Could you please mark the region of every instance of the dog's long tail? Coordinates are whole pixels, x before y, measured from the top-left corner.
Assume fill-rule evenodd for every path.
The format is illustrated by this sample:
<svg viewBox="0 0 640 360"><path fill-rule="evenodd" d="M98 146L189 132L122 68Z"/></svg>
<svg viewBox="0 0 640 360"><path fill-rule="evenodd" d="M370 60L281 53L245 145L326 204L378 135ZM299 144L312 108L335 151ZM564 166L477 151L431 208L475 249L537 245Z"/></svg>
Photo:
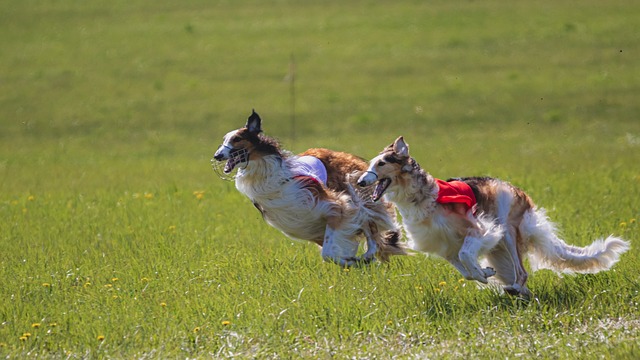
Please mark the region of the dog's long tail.
<svg viewBox="0 0 640 360"><path fill-rule="evenodd" d="M525 237L529 236L529 257L531 265L533 271L540 269L548 269L564 273L594 273L609 269L618 261L620 256L630 248L630 243L616 236L610 236L603 240L599 239L584 247L579 247L566 244L563 240L558 237L555 225L549 220L544 209L540 208L530 211L525 214L520 230Z"/></svg>

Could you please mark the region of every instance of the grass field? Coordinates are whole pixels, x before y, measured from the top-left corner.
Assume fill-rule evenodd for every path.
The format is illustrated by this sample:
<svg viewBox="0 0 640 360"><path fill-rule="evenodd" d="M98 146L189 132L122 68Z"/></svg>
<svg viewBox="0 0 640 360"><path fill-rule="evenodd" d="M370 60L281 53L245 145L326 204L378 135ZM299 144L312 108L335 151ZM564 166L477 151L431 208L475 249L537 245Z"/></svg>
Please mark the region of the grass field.
<svg viewBox="0 0 640 360"><path fill-rule="evenodd" d="M640 6L636 1L526 2L482 1L155 1L6 0L0 3L0 331L0 358L198 358L221 357L274 358L640 358L640 257L640 61ZM529 286L537 298L528 303L464 281L444 260L422 256L395 258L389 263L347 270L323 262L315 245L290 240L265 224L248 200L212 172L209 162L224 133L243 124L253 107L262 115L265 132L280 139L286 149L299 152L309 147L327 147L371 158L399 135L404 135L415 158L436 177L486 175L504 178L526 190L560 226L568 243L583 245L612 233L631 241L632 248L610 272L560 277L546 270L531 274ZM290 68L295 67L295 112L292 105Z"/></svg>

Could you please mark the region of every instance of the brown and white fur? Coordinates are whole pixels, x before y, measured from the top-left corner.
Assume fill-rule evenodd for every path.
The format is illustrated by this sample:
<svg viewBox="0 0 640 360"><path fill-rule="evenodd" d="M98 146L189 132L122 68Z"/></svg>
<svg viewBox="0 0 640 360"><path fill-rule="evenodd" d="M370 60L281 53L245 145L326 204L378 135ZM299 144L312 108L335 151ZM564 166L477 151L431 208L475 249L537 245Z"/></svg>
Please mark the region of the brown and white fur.
<svg viewBox="0 0 640 360"><path fill-rule="evenodd" d="M367 263L376 257L385 262L390 256L405 254L404 246L399 242L401 232L395 220L395 209L389 203L374 203L368 198L362 199L355 190L355 180L367 167L366 161L350 154L323 149L310 149L300 155L311 155L321 160L327 171L327 186L308 178L299 178L292 172L293 162L298 157L280 149L277 141L262 134L261 119L254 110L244 127L226 134L212 161L227 161L223 172L230 173L236 166L235 187L250 199L268 224L278 229L291 238L311 241L321 246L323 259L345 266ZM360 257L356 257L360 239L363 234L367 240L367 251Z"/></svg>
<svg viewBox="0 0 640 360"><path fill-rule="evenodd" d="M373 193L373 199L377 200L382 196L397 206L402 217L404 228L414 250L436 254L449 261L465 278L487 283L489 277L494 276L507 293L527 297L531 295L526 283L528 276L522 262L522 255L528 255L533 271L544 268L567 273L594 273L611 268L618 260L620 255L630 248L629 243L612 235L604 240L597 240L584 248L566 244L556 233L555 225L546 216L544 209L536 207L530 197L520 189L507 182L487 177L476 177L455 179L469 184L477 200L477 209L468 210L462 205L443 204L436 202L438 186L433 177L422 169L409 153L409 148L403 137L399 138L371 161L368 169L359 179L358 184L363 187L377 183ZM480 256L485 257L483 268L477 263Z"/></svg>

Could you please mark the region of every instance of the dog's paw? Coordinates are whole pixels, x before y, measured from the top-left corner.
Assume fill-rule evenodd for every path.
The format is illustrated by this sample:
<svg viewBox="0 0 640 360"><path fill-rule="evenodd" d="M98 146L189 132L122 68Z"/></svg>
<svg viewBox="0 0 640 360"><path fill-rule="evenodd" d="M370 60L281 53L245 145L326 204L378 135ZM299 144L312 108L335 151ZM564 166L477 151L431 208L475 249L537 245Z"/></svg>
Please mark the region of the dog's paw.
<svg viewBox="0 0 640 360"><path fill-rule="evenodd" d="M515 285L511 286L505 286L504 289L505 293L509 294L507 295L516 296L520 294L520 292L519 285Z"/></svg>
<svg viewBox="0 0 640 360"><path fill-rule="evenodd" d="M362 256L360 257L356 257L348 258L347 262L348 261L351 265L349 266L359 267L366 266L373 262L377 261L376 260L375 256Z"/></svg>
<svg viewBox="0 0 640 360"><path fill-rule="evenodd" d="M368 263L361 260L361 258L357 257L347 257L343 258L331 257L323 257L324 261L327 262L331 262L336 264L344 268L356 267Z"/></svg>
<svg viewBox="0 0 640 360"><path fill-rule="evenodd" d="M527 300L531 299L533 295L529 289L525 286L521 286L517 284L514 284L510 286L505 286L504 289L505 293L512 296L517 296L525 300Z"/></svg>
<svg viewBox="0 0 640 360"><path fill-rule="evenodd" d="M364 253L360 258L359 256L358 261L367 264L376 260L375 253L370 253L372 254Z"/></svg>
<svg viewBox="0 0 640 360"><path fill-rule="evenodd" d="M496 272L493 268L489 267L481 269L483 272L485 277L488 278L495 275L496 273Z"/></svg>

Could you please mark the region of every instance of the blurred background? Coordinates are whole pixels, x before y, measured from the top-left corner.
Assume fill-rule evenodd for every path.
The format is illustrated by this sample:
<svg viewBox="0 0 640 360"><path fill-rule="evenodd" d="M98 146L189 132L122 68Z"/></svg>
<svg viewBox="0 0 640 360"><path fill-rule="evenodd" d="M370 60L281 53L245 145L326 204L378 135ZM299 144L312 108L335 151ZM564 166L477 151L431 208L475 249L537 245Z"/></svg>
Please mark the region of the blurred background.
<svg viewBox="0 0 640 360"><path fill-rule="evenodd" d="M416 158L439 177L478 174L515 177L526 184L530 172L575 174L596 164L638 169L637 154L640 147L640 61L640 7L635 1L556 1L516 2L494 1L223 1L74 1L4 0L0 6L0 185L10 192L49 191L72 188L88 191L98 188L162 187L166 185L205 186L213 181L209 161L225 132L242 126L253 108L263 117L265 133L279 139L284 147L297 153L311 147L328 147L370 158L401 134L406 137Z"/></svg>

